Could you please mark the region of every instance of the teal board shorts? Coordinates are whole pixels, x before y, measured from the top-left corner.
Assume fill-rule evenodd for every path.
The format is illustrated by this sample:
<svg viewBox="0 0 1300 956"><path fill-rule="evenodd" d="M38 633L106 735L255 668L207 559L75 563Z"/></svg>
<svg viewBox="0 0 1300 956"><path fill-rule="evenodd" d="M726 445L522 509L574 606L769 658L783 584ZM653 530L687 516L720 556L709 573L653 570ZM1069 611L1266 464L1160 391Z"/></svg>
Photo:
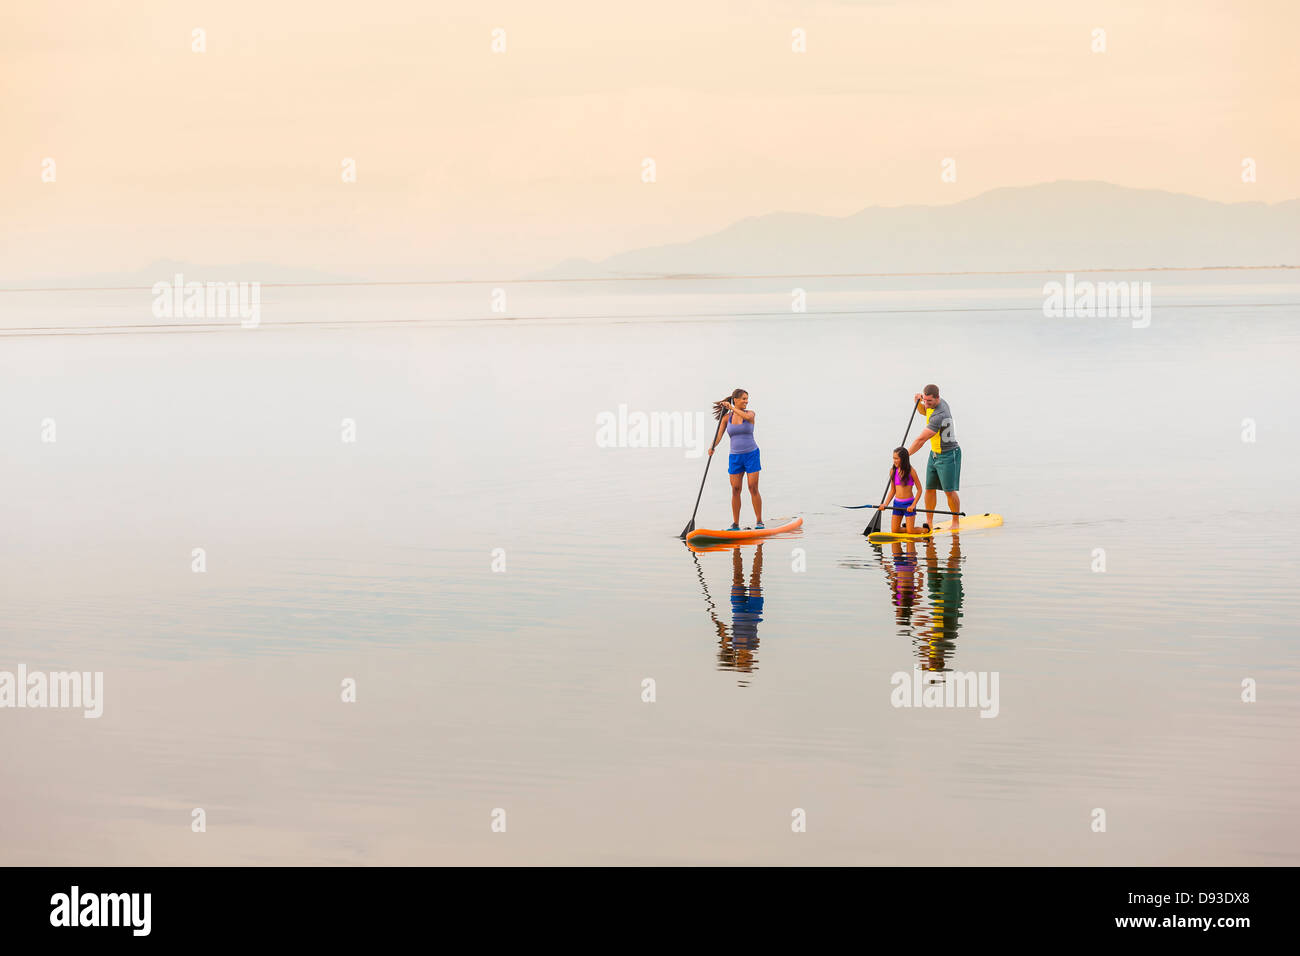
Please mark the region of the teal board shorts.
<svg viewBox="0 0 1300 956"><path fill-rule="evenodd" d="M961 466L961 447L937 454L931 452L928 461L924 485L927 490L940 490L946 492L958 492Z"/></svg>

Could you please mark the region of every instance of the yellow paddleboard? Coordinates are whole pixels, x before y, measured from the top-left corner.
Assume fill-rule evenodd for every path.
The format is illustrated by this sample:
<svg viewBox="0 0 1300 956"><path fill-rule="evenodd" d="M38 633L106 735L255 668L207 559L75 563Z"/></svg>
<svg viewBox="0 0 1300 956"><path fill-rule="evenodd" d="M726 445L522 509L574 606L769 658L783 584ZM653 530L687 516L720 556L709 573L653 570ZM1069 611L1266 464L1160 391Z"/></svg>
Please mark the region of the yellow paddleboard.
<svg viewBox="0 0 1300 956"><path fill-rule="evenodd" d="M871 533L868 537L869 541L875 542L917 540L924 540L936 534L948 534L966 531L998 527L1004 523L1001 514L985 513L962 517L960 526L953 532L951 519L936 524L932 531L911 534L901 533L897 534L883 531Z"/></svg>

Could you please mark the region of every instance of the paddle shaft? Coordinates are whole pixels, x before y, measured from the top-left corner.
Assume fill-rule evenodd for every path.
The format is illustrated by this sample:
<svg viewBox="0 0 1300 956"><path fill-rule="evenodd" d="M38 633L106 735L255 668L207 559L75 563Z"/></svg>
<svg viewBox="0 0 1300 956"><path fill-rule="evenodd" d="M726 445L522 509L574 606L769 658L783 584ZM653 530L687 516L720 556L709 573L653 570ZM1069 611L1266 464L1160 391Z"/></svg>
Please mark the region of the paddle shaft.
<svg viewBox="0 0 1300 956"><path fill-rule="evenodd" d="M679 537L683 539L695 528L695 520L698 510L699 503L702 498L702 492L707 479L707 473L712 460L713 454L706 454L706 466L697 497L697 501L693 510L692 516L690 520ZM721 420L719 420L719 427L715 431L715 438L711 448L716 448L717 443L720 438L721 426Z"/></svg>
<svg viewBox="0 0 1300 956"><path fill-rule="evenodd" d="M903 439L899 444L904 447L915 416L919 410L921 403L918 399L910 413ZM880 514L882 513L878 510L864 530L863 535L868 535L880 529ZM889 493L893 478L891 474L882 497L881 503L876 509L882 508Z"/></svg>

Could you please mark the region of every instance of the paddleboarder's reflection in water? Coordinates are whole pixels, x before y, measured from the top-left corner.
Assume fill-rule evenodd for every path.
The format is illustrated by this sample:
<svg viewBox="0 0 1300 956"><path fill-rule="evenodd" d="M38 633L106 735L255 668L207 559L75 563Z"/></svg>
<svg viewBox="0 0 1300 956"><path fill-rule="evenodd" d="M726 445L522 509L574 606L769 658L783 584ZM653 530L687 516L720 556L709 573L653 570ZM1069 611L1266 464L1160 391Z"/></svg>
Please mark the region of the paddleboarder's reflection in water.
<svg viewBox="0 0 1300 956"><path fill-rule="evenodd" d="M890 543L891 559L882 561L894 606L896 622L904 628L910 627L917 597L917 591L923 580L923 574L918 570L915 542L894 541Z"/></svg>
<svg viewBox="0 0 1300 956"><path fill-rule="evenodd" d="M887 552L877 544L872 545L880 557L892 601L899 634L910 638L914 646L920 670L936 676L951 669L950 657L954 650L961 617L964 594L960 566L963 559L959 534L947 538L942 552L934 539L924 539L919 556L915 541L890 541Z"/></svg>
<svg viewBox="0 0 1300 956"><path fill-rule="evenodd" d="M763 543L757 543L753 548L749 576L745 574L746 547L739 545L692 548L711 617L717 632L719 643L717 659L721 670L733 670L747 675L757 669L758 625L762 621L763 601L761 582L763 559ZM732 577L730 592L730 625L718 617L716 606L708 590L698 554L705 551L721 551L730 550ZM740 679L739 686L748 686L748 680Z"/></svg>
<svg viewBox="0 0 1300 956"><path fill-rule="evenodd" d="M928 607L923 616L922 628L917 637L922 670L939 673L949 670L948 656L954 649L961 618L964 594L960 566L962 559L959 535L953 535L950 540L946 559L941 559L938 548L932 539L925 542L925 564L927 571L927 589Z"/></svg>

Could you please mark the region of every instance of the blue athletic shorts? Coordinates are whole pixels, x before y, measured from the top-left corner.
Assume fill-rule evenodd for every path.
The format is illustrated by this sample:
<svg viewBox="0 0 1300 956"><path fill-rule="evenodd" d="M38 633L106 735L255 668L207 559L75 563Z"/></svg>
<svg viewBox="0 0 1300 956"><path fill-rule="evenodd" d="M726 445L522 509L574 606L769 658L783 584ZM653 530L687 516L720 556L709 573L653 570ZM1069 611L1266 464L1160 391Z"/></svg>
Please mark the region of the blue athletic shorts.
<svg viewBox="0 0 1300 956"><path fill-rule="evenodd" d="M761 471L760 450L756 448L749 452L729 455L728 474L753 474Z"/></svg>

